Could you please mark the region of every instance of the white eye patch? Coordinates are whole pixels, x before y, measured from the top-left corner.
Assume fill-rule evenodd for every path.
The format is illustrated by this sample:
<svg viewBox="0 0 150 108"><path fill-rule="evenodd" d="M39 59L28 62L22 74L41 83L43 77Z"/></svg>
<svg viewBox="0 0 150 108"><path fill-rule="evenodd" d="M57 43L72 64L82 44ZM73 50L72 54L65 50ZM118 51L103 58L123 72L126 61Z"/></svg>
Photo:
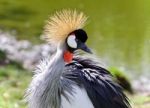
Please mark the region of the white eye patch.
<svg viewBox="0 0 150 108"><path fill-rule="evenodd" d="M77 48L77 44L75 40L76 36L75 38L75 35L70 35L69 37L68 35L67 42L68 46L72 48Z"/></svg>

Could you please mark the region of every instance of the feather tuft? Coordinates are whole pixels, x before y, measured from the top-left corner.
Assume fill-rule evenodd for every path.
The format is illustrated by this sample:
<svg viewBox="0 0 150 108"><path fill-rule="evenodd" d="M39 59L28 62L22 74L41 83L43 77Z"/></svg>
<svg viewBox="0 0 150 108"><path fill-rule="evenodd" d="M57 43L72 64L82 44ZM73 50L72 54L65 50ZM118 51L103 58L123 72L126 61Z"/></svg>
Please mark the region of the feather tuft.
<svg viewBox="0 0 150 108"><path fill-rule="evenodd" d="M46 23L46 25L44 29L45 29L44 32L44 39L50 43L57 44L59 42L64 42L68 35L72 32L78 29L82 29L84 26L87 19L87 18L82 12L78 12L75 10L67 10L65 9L61 11L57 11L54 15L49 18L49 19Z"/></svg>

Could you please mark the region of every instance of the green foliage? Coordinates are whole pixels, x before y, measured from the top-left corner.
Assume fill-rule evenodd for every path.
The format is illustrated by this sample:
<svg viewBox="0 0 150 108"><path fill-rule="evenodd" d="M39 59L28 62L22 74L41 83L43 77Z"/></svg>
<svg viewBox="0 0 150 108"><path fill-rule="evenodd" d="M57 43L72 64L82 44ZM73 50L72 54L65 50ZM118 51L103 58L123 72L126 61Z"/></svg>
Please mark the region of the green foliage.
<svg viewBox="0 0 150 108"><path fill-rule="evenodd" d="M108 69L111 73L113 76L117 76L124 77L126 79L127 79L127 75L124 75L126 74L119 69L115 67L109 67L109 69Z"/></svg>
<svg viewBox="0 0 150 108"><path fill-rule="evenodd" d="M4 51L0 50L0 62L1 62L6 59L6 55Z"/></svg>
<svg viewBox="0 0 150 108"><path fill-rule="evenodd" d="M129 92L129 93L133 93L133 91L130 81L125 73L118 69L119 68L114 67L110 67L109 70L113 76L117 79L118 84L120 84L123 88L125 90Z"/></svg>
<svg viewBox="0 0 150 108"><path fill-rule="evenodd" d="M23 70L24 69L21 63L20 63L16 61L11 60L10 59L9 64L12 64L10 65L18 69L22 69Z"/></svg>

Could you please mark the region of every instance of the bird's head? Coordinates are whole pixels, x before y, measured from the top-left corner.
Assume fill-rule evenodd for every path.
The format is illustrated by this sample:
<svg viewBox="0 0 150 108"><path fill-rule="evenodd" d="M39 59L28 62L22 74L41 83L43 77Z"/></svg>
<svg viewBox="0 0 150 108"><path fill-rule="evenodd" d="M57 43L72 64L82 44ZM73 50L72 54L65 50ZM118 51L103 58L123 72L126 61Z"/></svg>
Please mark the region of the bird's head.
<svg viewBox="0 0 150 108"><path fill-rule="evenodd" d="M47 22L46 26L45 27L45 35L44 35L46 40L50 43L56 46L61 48L63 52L64 61L67 62L71 62L73 55L74 51L80 49L86 52L91 53L91 50L86 46L85 42L86 42L88 38L87 33L83 30L83 26L84 26L87 19L87 18L82 12L78 12L75 10L64 10L57 12L52 16L51 16Z"/></svg>

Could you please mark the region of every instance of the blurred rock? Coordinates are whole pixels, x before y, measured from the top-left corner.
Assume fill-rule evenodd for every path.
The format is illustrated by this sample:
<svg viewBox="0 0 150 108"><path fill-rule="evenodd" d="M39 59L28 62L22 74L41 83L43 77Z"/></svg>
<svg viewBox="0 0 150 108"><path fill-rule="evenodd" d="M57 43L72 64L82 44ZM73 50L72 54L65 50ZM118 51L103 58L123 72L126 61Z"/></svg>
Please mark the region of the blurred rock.
<svg viewBox="0 0 150 108"><path fill-rule="evenodd" d="M141 93L142 93L146 94L150 96L150 81L149 77L143 76L142 76L136 80L132 82L133 88L134 88L136 92Z"/></svg>
<svg viewBox="0 0 150 108"><path fill-rule="evenodd" d="M40 59L49 55L52 54L53 51L51 50L55 49L49 46L51 45L46 44L34 45L28 41L26 40L22 40L20 41L16 40L16 38L15 37L10 35L9 33L5 33L1 32L0 35L0 50L5 52L7 57L9 60L13 60L19 63L21 63L24 68L29 70L33 69L35 65Z"/></svg>

